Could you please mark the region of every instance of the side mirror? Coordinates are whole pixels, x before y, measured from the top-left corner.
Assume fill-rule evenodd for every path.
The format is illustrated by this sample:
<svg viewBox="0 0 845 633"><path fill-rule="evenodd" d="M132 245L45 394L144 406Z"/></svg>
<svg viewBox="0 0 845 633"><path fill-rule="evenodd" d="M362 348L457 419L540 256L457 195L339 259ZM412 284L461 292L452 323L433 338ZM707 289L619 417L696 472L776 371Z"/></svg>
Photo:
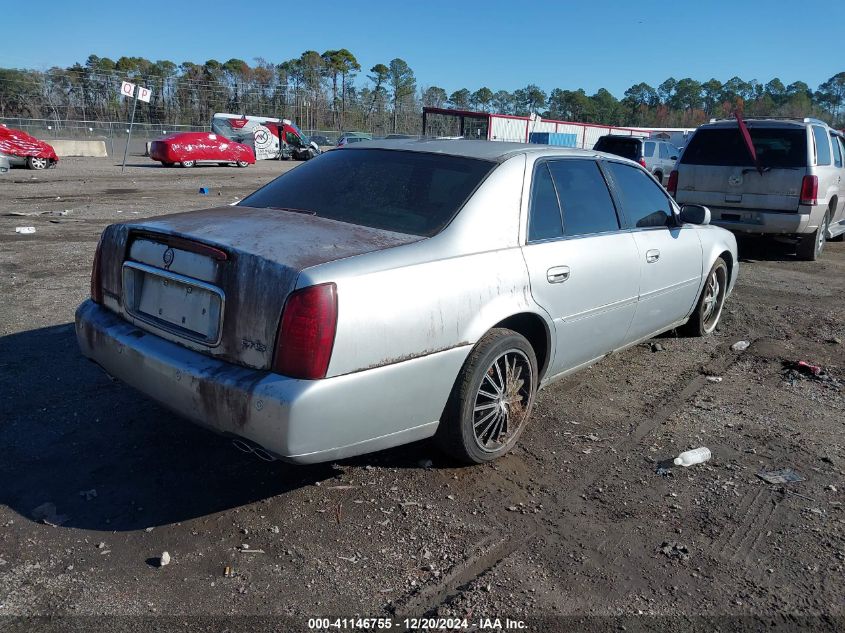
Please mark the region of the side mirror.
<svg viewBox="0 0 845 633"><path fill-rule="evenodd" d="M676 155L672 155L674 156L670 156L670 160L678 161L678 156Z"/></svg>
<svg viewBox="0 0 845 633"><path fill-rule="evenodd" d="M711 213L708 207L701 205L683 205L680 211L679 218L682 223L701 225L709 225L711 218Z"/></svg>

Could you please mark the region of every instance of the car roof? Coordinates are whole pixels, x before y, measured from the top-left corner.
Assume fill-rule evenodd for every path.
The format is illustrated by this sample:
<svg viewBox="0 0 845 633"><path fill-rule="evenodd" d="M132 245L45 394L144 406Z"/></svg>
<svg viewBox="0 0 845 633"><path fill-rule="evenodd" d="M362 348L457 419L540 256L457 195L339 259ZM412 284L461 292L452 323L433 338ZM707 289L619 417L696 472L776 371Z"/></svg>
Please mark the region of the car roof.
<svg viewBox="0 0 845 633"><path fill-rule="evenodd" d="M663 139L653 139L648 137L640 136L623 135L611 134L607 134L600 137L597 142L606 139L610 138L614 140L633 141L637 142L654 141L660 141Z"/></svg>
<svg viewBox="0 0 845 633"><path fill-rule="evenodd" d="M805 120L799 119L784 119L759 117L761 118L744 118L743 120L748 128L756 127L777 128L791 129L794 128L804 128L811 124L827 126L821 120L809 119ZM708 122L702 125L701 128L717 129L732 128L738 127L738 122L734 119L725 119Z"/></svg>
<svg viewBox="0 0 845 633"><path fill-rule="evenodd" d="M534 144L479 140L455 139L451 140L435 139L382 139L357 143L354 147L342 148L342 151L361 151L367 149L383 149L442 154L499 162L503 162L516 154L543 154L559 156L585 157L610 156L596 151Z"/></svg>

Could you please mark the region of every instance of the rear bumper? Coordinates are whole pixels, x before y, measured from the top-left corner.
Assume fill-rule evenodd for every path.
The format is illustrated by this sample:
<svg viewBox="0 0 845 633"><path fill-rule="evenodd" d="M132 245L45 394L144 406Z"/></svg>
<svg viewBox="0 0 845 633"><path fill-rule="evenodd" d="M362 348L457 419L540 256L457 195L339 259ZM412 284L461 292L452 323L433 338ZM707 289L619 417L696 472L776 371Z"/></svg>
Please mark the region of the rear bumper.
<svg viewBox="0 0 845 633"><path fill-rule="evenodd" d="M198 424L224 434L249 439L279 458L298 463L316 463L367 453L433 436L455 379L470 349L461 347L406 361L337 377L313 381L292 379L270 372L243 368L190 350L139 329L89 299L76 312L76 334L82 353L108 372L168 408Z"/></svg>
<svg viewBox="0 0 845 633"><path fill-rule="evenodd" d="M805 212L781 212L751 209L741 209L710 207L711 213L711 223L734 232L775 235L795 235L811 233L818 227L818 221L815 216Z"/></svg>
<svg viewBox="0 0 845 633"><path fill-rule="evenodd" d="M711 206L711 223L738 233L743 233L767 235L799 236L813 233L820 225L829 208L824 203L812 206L806 205L800 205L797 211L771 211L763 209L753 209L731 208Z"/></svg>

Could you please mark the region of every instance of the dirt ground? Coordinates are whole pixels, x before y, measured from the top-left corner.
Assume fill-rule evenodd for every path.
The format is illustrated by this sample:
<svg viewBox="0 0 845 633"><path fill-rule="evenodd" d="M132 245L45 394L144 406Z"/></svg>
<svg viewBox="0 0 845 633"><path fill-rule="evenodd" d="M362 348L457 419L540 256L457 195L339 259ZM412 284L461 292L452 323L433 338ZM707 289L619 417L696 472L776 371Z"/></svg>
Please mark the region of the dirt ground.
<svg viewBox="0 0 845 633"><path fill-rule="evenodd" d="M332 628L311 621L314 616L392 618L397 630L432 627L404 616L466 617L468 630L634 630L844 630L845 581L845 322L845 243L830 243L820 263L797 262L788 245L742 240L740 277L719 329L710 339L688 339L671 334L608 359L541 392L532 425L513 454L488 466L456 467L426 442L341 462L308 467L263 462L234 450L229 441L192 426L109 377L78 354L72 323L74 308L88 296L90 264L99 232L111 222L233 202L295 164L266 161L247 168L165 169L136 157L123 175L111 159L67 159L48 172L13 170L0 183L0 630L161 630L170 624L183 630L364 630L343 622ZM697 445L710 447L714 458L703 465L657 472L659 462ZM758 471L792 468L804 481L776 485L760 479ZM807 360L826 369L822 380L784 369L785 361ZM35 226L33 235L15 234L17 226ZM730 346L743 339L752 345L739 353ZM170 552L171 564L158 567L162 551Z"/></svg>

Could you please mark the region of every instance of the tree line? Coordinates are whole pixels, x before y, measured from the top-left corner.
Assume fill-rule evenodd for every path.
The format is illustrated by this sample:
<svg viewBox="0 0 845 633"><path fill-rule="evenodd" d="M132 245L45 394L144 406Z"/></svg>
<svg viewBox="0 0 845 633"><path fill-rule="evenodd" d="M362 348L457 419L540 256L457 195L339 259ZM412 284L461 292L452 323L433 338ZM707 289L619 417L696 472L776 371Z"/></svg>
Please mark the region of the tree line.
<svg viewBox="0 0 845 633"><path fill-rule="evenodd" d="M738 109L748 116L817 116L839 127L845 126L845 72L840 72L814 89L800 80L786 85L776 77L765 83L734 77L724 82L714 79L702 82L689 78L669 78L656 87L643 83L632 85L620 99L603 88L589 96L583 89L572 90L556 88L547 93L534 83L513 91L463 88L450 93L435 85L420 87L411 66L399 57L364 70L350 50L307 51L279 65L257 57L251 65L242 59L209 60L202 64L130 57L112 59L90 55L85 62L66 68L55 67L46 71L0 68L0 117L49 118L58 124L66 120L109 121L126 120L131 103L117 94L121 80L128 80L152 89L152 101L138 104L136 121L165 124L208 125L214 111L294 118L302 128L419 133L421 107L429 106L523 115L535 112L547 118L621 126L694 127L712 117L729 116Z"/></svg>

